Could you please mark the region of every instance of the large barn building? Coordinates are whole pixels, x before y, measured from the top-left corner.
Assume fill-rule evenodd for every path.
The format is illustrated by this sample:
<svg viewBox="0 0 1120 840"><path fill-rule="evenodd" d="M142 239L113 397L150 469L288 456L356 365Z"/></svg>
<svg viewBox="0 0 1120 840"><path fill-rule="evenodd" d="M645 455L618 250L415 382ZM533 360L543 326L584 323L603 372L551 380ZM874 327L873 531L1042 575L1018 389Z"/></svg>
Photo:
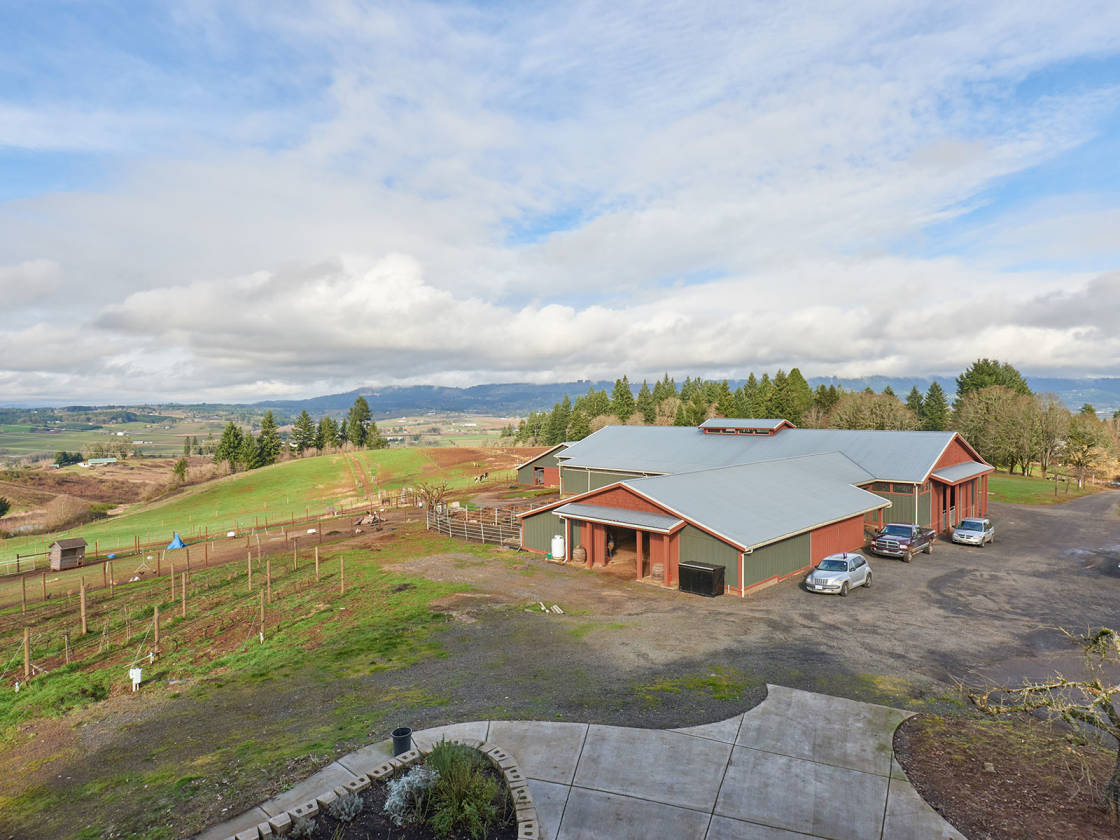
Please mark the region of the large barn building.
<svg viewBox="0 0 1120 840"><path fill-rule="evenodd" d="M559 459L571 443L565 442L556 445L517 466L517 480L520 485L531 486L547 486L558 487L560 483L559 468L560 464Z"/></svg>
<svg viewBox="0 0 1120 840"><path fill-rule="evenodd" d="M686 560L724 566L726 591L739 595L806 571L830 553L860 549L865 543L865 529L888 521L919 524L943 532L967 517L987 514L987 475L993 470L958 433L944 432L798 429L786 420L712 419L698 427L609 426L555 453L562 499L522 514L522 547L542 553L551 551L555 535L563 536L566 561L577 547L585 549L588 567L606 566L610 545L615 565L633 562L633 577L672 587L678 584L678 564Z"/></svg>

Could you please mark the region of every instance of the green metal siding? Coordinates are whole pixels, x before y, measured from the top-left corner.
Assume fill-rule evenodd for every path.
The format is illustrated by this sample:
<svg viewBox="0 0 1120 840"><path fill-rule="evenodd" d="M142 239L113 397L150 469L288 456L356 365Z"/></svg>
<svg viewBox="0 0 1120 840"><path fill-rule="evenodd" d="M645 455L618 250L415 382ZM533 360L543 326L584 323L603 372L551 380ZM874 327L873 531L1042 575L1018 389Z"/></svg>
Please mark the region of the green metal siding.
<svg viewBox="0 0 1120 840"><path fill-rule="evenodd" d="M618 482L639 477L632 473L616 473L605 471L596 471L592 470L589 477L590 485L588 489L593 490L602 488Z"/></svg>
<svg viewBox="0 0 1120 840"><path fill-rule="evenodd" d="M551 552L551 545L552 537L557 534L564 535L565 529L563 520L556 516L550 510L523 519L523 547L545 552Z"/></svg>
<svg viewBox="0 0 1120 840"><path fill-rule="evenodd" d="M681 531L679 539L679 562L693 561L725 566L725 584L738 587L739 563L740 552L735 548L691 525L686 525Z"/></svg>
<svg viewBox="0 0 1120 840"><path fill-rule="evenodd" d="M776 576L785 576L810 565L810 535L806 533L756 549L745 557L745 586L750 586Z"/></svg>
<svg viewBox="0 0 1120 840"><path fill-rule="evenodd" d="M928 492L918 494L918 524L924 527L930 527L931 521L931 502L932 494ZM914 520L907 520L906 521L911 522Z"/></svg>
<svg viewBox="0 0 1120 840"><path fill-rule="evenodd" d="M533 484L534 482L534 470L533 466L525 466L517 469L517 482L522 485Z"/></svg>
<svg viewBox="0 0 1120 840"><path fill-rule="evenodd" d="M517 471L518 484L534 484L534 468L540 467L545 468L554 468L560 466L556 455L562 455L567 447L564 447L551 452L547 452L528 462L521 466Z"/></svg>
<svg viewBox="0 0 1120 840"><path fill-rule="evenodd" d="M915 500L913 494L883 493L875 493L883 498L892 502L892 507L883 510L884 521L898 523L915 523ZM927 519L928 517L928 498L927 500Z"/></svg>

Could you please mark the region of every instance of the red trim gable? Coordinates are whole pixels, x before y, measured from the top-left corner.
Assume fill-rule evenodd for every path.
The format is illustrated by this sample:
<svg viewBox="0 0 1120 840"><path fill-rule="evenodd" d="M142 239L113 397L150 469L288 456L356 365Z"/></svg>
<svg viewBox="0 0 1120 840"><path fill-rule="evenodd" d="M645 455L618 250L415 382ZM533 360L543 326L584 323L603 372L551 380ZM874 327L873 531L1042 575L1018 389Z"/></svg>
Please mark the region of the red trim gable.
<svg viewBox="0 0 1120 840"><path fill-rule="evenodd" d="M954 433L953 437L946 446L937 460L927 473L925 479L929 479L931 473L939 468L967 462L978 462L990 466L979 454L959 433Z"/></svg>

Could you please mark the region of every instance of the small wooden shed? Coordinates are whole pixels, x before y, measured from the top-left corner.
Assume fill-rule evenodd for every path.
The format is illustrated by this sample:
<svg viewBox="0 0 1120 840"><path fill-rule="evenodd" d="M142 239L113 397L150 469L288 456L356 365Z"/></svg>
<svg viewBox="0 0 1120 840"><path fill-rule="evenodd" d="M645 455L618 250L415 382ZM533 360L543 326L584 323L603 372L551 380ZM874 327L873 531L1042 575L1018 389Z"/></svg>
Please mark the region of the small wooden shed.
<svg viewBox="0 0 1120 840"><path fill-rule="evenodd" d="M87 543L83 538L71 538L56 541L52 543L49 550L50 566L51 570L61 570L73 568L83 565L85 550Z"/></svg>

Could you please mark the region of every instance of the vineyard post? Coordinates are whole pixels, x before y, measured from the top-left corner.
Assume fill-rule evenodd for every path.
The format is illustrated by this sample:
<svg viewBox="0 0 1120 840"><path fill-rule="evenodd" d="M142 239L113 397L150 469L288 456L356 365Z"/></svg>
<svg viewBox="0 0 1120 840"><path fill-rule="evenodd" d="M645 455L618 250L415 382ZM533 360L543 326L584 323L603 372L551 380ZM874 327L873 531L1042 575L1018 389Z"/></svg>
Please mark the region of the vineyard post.
<svg viewBox="0 0 1120 840"><path fill-rule="evenodd" d="M252 555L250 550L247 556L247 571L248 591L251 595L252 587Z"/></svg>
<svg viewBox="0 0 1120 840"><path fill-rule="evenodd" d="M267 598L268 603L271 603L272 598L271 591L271 558L266 559L266 576Z"/></svg>
<svg viewBox="0 0 1120 840"><path fill-rule="evenodd" d="M80 585L80 607L81 635L86 635L88 631L87 622L86 597L86 588L83 576Z"/></svg>
<svg viewBox="0 0 1120 840"><path fill-rule="evenodd" d="M42 574L42 601L46 601L47 597L46 588L46 584L47 572L45 568Z"/></svg>
<svg viewBox="0 0 1120 840"><path fill-rule="evenodd" d="M29 679L31 675L30 656L30 627L24 627L24 678Z"/></svg>
<svg viewBox="0 0 1120 840"><path fill-rule="evenodd" d="M317 545L315 548L314 561L315 559L315 577L317 583L320 579L319 556L319 548Z"/></svg>
<svg viewBox="0 0 1120 840"><path fill-rule="evenodd" d="M108 588L107 567L110 561L105 561L107 562L102 563L103 581L103 588Z"/></svg>
<svg viewBox="0 0 1120 840"><path fill-rule="evenodd" d="M65 664L70 664L70 635L69 631L64 631L63 635L64 639L64 652Z"/></svg>
<svg viewBox="0 0 1120 840"><path fill-rule="evenodd" d="M188 573L190 570L190 550L189 545L185 547L186 557L186 569Z"/></svg>
<svg viewBox="0 0 1120 840"><path fill-rule="evenodd" d="M108 561L109 582L110 596L112 598L115 592L115 581L112 566L112 562Z"/></svg>
<svg viewBox="0 0 1120 840"><path fill-rule="evenodd" d="M160 630L159 605L155 604L153 610L154 649L158 655L160 648Z"/></svg>
<svg viewBox="0 0 1120 840"><path fill-rule="evenodd" d="M187 594L186 590L187 586L187 573L183 571L181 579L181 593L182 613L182 617L186 619L186 614Z"/></svg>
<svg viewBox="0 0 1120 840"><path fill-rule="evenodd" d="M209 544L208 542L204 541L204 566L208 566Z"/></svg>
<svg viewBox="0 0 1120 840"><path fill-rule="evenodd" d="M265 624L265 593L263 588L260 593L260 639L263 644L263 632Z"/></svg>
<svg viewBox="0 0 1120 840"><path fill-rule="evenodd" d="M161 550L158 555L157 560L157 564L156 575L157 577L161 575L162 560L164 556L164 552L165 551Z"/></svg>
<svg viewBox="0 0 1120 840"><path fill-rule="evenodd" d="M293 541L293 572L298 570L298 549L296 545L295 541Z"/></svg>

